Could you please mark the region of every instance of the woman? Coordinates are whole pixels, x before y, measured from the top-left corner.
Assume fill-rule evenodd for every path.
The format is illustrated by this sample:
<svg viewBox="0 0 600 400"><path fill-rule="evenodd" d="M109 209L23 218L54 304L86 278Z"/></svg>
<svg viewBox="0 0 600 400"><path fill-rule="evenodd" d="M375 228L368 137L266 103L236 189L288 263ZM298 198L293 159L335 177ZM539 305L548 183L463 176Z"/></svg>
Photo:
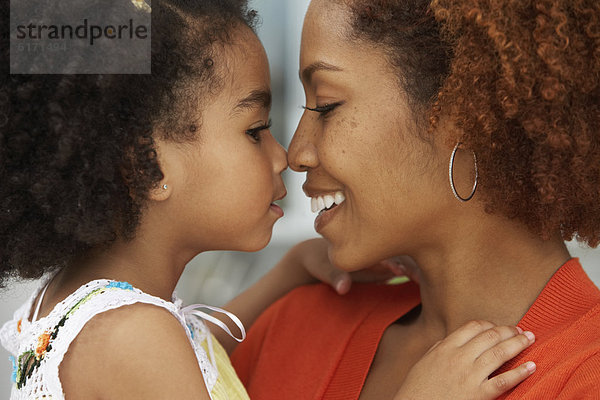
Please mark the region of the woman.
<svg viewBox="0 0 600 400"><path fill-rule="evenodd" d="M219 339L233 334L223 324L201 311L208 306L196 305L184 307L173 291L187 263L200 252L223 249L254 252L269 243L274 222L284 214L275 202L286 195L280 173L287 168L286 153L270 134L269 112L271 103L269 68L264 48L253 31L256 15L240 0L164 0L151 3L98 0L86 3L85 12L96 9L119 20L128 15L148 21L152 19L152 75L107 74L9 74L8 33L0 37L0 105L0 242L0 287L8 276L44 277L38 288L0 329L0 343L12 353L11 399L248 399L246 392L235 374L225 350L231 350L233 338L222 348ZM256 285L229 305L248 327L261 310L292 287L312 280L301 263L304 255L327 257L325 247L309 242L300 246ZM505 349L495 360L499 366L530 344L523 332L506 326L507 340L482 346L493 356ZM481 388L494 395L494 380L507 379L515 384L533 372L525 365L488 380L474 380L462 398L469 398ZM56 60L53 54L41 52L32 67L46 72L68 64L82 71L68 54ZM54 21L65 11L49 4L39 4L45 21ZM424 361L442 377L455 372L440 369L435 357ZM7 21L14 10L5 3L0 7L0 21ZM458 351L470 360L466 368L473 369L476 352ZM245 333L237 317L230 315L236 332ZM214 338L205 322L216 322ZM324 273L328 265L316 269Z"/></svg>
<svg viewBox="0 0 600 400"><path fill-rule="evenodd" d="M433 344L469 320L481 319L500 324L515 324L536 334L536 343L498 371L503 371L527 358L537 363L538 371L504 398L598 398L600 391L600 293L565 247L563 240L575 238L596 247L600 238L600 210L597 199L600 176L600 4L591 0L504 1L398 0L313 0L306 15L300 59L300 74L307 98L307 107L289 149L289 166L308 175L303 189L319 210L314 227L329 243L329 256L335 264L351 272L396 254L410 254L419 264L420 291L415 285L357 287L343 300L321 285L296 290L265 312L232 359L252 398L282 398L282 386L290 398L386 399L394 395L410 368ZM327 198L344 196L344 203L328 207ZM441 382L422 382L431 385L446 390Z"/></svg>

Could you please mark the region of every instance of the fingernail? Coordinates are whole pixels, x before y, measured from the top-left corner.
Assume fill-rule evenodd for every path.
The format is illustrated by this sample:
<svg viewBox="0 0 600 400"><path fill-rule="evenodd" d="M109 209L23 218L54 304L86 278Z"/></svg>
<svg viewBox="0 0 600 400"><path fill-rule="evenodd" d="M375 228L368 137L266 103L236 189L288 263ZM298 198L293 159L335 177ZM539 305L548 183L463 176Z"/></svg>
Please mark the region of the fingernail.
<svg viewBox="0 0 600 400"><path fill-rule="evenodd" d="M535 363L530 361L525 364L525 366L528 371L530 375L534 372L535 372L537 367Z"/></svg>
<svg viewBox="0 0 600 400"><path fill-rule="evenodd" d="M392 263L390 266L390 268L394 274L399 275L404 275L407 273L403 264L398 264Z"/></svg>
<svg viewBox="0 0 600 400"><path fill-rule="evenodd" d="M344 280L342 279L335 283L335 288L337 293L340 294L341 294L345 293L346 285Z"/></svg>
<svg viewBox="0 0 600 400"><path fill-rule="evenodd" d="M535 336L532 332L528 331L527 331L523 333L529 340L532 344L535 340Z"/></svg>
<svg viewBox="0 0 600 400"><path fill-rule="evenodd" d="M523 334L524 330L523 332L523 329L518 326L516 328L519 334Z"/></svg>

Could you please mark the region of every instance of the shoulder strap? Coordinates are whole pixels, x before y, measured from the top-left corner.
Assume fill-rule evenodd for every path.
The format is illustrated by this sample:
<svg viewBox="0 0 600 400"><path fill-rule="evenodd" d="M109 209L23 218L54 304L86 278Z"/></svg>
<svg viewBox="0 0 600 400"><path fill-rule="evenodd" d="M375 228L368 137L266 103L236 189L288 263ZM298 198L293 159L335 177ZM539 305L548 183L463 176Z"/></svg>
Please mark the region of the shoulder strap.
<svg viewBox="0 0 600 400"><path fill-rule="evenodd" d="M35 310L31 320L32 323L36 321L39 314L39 313L44 296L48 288L50 281L48 281L45 285L40 295L39 296Z"/></svg>

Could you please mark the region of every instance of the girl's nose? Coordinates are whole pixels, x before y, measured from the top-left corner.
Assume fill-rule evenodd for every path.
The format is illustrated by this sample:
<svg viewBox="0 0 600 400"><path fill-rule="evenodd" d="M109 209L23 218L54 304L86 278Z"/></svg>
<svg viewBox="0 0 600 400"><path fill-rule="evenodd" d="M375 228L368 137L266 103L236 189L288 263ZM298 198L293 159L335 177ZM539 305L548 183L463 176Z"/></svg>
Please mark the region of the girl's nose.
<svg viewBox="0 0 600 400"><path fill-rule="evenodd" d="M280 174L288 168L287 154L284 148L280 143L275 140L275 152L273 162L274 169L277 174Z"/></svg>

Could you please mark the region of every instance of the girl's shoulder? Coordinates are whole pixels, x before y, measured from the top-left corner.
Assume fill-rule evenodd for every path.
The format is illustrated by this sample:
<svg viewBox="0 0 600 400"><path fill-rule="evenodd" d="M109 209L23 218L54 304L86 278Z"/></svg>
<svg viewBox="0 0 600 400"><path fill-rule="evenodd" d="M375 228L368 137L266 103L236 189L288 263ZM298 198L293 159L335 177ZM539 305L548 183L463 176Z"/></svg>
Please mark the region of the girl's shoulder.
<svg viewBox="0 0 600 400"><path fill-rule="evenodd" d="M6 323L0 331L1 342L13 355L13 373L14 391L26 396L29 391L48 394L56 398L62 398L63 389L68 387L70 392L73 387L84 391L93 389L82 384L83 371L96 371L92 374L99 379L84 380L91 384L102 381L102 375L118 383L118 377L128 376L122 372L128 369L139 371L128 378L128 384L140 376L152 376L151 371L164 371L164 367L171 361L189 368L191 363L191 371L204 372L207 387L216 380L215 372L211 370L207 355L193 340L194 335L200 340L209 333L208 329L202 321L189 321L181 307L181 302L174 296L173 301L169 302L141 291L126 282L119 282L106 279L93 281L83 285L54 307L48 315L32 322L28 319L36 300L51 277L41 280L40 288L15 312L12 320ZM144 360L143 364L135 366L136 360ZM151 360L162 360L161 365L157 365ZM146 367L152 370L141 374ZM110 364L119 361L120 366ZM190 343L195 351L190 352Z"/></svg>
<svg viewBox="0 0 600 400"><path fill-rule="evenodd" d="M135 288L127 282L119 282L106 279L94 280L81 286L63 300L56 304L47 316L37 319L37 312L34 308L36 299L41 299L44 295L44 289L53 276L47 276L40 280L40 284L25 303L14 312L12 319L5 324L0 332L1 343L10 351L15 353L20 345L36 338L40 332L50 333L54 340L66 335L60 332L71 331L81 327L92 318L101 313L127 305L142 303L155 305L168 310L181 322L185 321L176 304L150 295ZM32 320L29 319L32 313Z"/></svg>
<svg viewBox="0 0 600 400"><path fill-rule="evenodd" d="M97 315L82 328L62 363L60 369L61 381L64 392L75 398L89 398L91 394L109 397L125 398L130 395L133 387L137 396L148 398L185 398L191 393L195 394L193 398L202 398L208 384L203 382L197 351L189 336L189 331L182 327L182 323L176 319L167 307L158 307L151 302L136 302L123 307L115 308ZM85 376L94 379L81 379Z"/></svg>

